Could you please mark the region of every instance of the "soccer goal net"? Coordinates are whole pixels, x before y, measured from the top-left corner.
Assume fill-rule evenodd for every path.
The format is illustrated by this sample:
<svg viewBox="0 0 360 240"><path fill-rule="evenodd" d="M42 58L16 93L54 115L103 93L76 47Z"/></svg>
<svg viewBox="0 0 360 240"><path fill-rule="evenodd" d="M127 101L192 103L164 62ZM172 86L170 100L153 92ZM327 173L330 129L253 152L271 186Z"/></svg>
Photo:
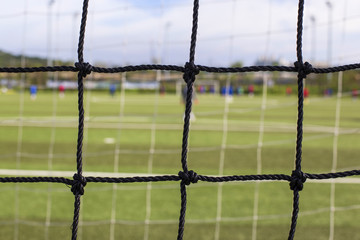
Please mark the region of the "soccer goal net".
<svg viewBox="0 0 360 240"><path fill-rule="evenodd" d="M286 239L302 238L355 239L360 235L357 224L360 208L358 190L360 181L357 158L360 147L357 104L357 89L345 85L360 78L356 71L360 64L331 64L331 50L326 64L315 64L314 47L309 51L311 56L303 58L303 42L308 44L306 33L313 34L312 24L329 27L329 33L335 28L345 36L345 24L356 17L348 17L346 0L342 20L316 24L314 16L306 20L305 2L289 3L298 13L293 16L297 58L289 59L295 64L286 64L271 58L272 36L278 34L271 26L273 0L267 2L268 18L260 20L267 26L264 37L262 58L254 65L243 66L239 63L229 67L198 64L196 52L207 41L224 41L220 38L198 39L198 31L210 25L202 21L201 0L180 4L179 8L191 8L188 20L191 24L187 45L190 49L182 65L166 64L171 61L164 52L171 56L166 40L171 23L165 21L157 57L151 64L119 64L115 67L108 67L92 62L90 56L98 53L95 48L87 52L85 46L87 33L95 36L97 29L88 31L87 22L106 20L87 9L94 1L84 0L81 14L63 13L80 25L77 46L77 60L70 64L51 62L62 49L51 50L51 33L48 38L47 63L42 59L26 57L24 36L21 56L6 55L7 62L1 62L0 71L2 75L0 101L3 109L0 115L0 192L1 196L0 235L2 239L149 239ZM234 50L236 21L245 21L235 9L240 9L241 0L225 1L231 8L230 36L226 37L228 62L235 62ZM33 13L25 8L23 13L4 17L24 17L24 26ZM48 23L60 16L51 12L54 1L49 1ZM125 5L120 10L125 14L141 14ZM323 6L328 8L330 17L334 6L328 0ZM147 8L158 7L163 15L163 4L155 3ZM124 52L131 43L124 41L120 46ZM223 1L204 1L204 5L217 4ZM109 9L103 13L113 14L120 9ZM40 79L47 84L37 84ZM244 33L255 36L260 33ZM345 44L344 36L339 43Z"/></svg>

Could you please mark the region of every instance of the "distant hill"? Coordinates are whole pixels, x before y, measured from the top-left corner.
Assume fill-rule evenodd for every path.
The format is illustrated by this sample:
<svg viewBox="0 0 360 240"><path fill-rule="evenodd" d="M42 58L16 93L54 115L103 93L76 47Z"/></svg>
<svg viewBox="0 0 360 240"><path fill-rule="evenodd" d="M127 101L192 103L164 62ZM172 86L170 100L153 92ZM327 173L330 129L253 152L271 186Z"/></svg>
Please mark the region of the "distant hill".
<svg viewBox="0 0 360 240"><path fill-rule="evenodd" d="M21 62L22 56L14 54L1 50L0 51L0 67L21 67ZM51 78L52 78L50 73L50 77L48 73L40 72L36 72L34 73L30 73L26 75L26 86L31 85L29 84L45 85L48 78ZM25 56L25 67L34 67L47 66L47 59L39 57L29 56ZM15 79L19 80L21 78L21 74L15 73L0 73L0 79ZM70 79L76 79L74 73L63 72L65 73L59 73L59 78ZM52 65L60 65L73 66L74 64L73 62L69 62L54 60Z"/></svg>
<svg viewBox="0 0 360 240"><path fill-rule="evenodd" d="M0 50L0 67L20 67L21 65L21 60L22 56L13 54ZM45 58L29 56L25 56L25 66L30 67L34 67L45 66L47 65L47 61ZM54 64L55 65L73 65L73 63L56 60L55 59Z"/></svg>

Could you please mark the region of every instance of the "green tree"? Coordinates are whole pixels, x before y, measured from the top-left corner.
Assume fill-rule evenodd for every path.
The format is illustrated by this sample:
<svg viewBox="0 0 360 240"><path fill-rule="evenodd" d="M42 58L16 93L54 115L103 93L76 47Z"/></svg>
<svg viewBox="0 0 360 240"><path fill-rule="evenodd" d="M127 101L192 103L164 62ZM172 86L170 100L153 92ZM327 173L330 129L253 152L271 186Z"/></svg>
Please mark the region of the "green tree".
<svg viewBox="0 0 360 240"><path fill-rule="evenodd" d="M237 61L233 63L230 65L230 67L235 68L239 68L243 67L243 62L241 61Z"/></svg>

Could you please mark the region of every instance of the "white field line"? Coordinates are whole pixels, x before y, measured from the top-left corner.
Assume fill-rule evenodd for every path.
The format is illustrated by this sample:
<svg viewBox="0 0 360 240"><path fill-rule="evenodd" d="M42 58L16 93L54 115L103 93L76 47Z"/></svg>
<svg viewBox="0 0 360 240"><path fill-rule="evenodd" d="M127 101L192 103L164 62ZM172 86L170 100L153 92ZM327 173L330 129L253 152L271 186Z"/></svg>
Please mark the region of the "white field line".
<svg viewBox="0 0 360 240"><path fill-rule="evenodd" d="M150 105L148 106L153 106L153 102L151 101L147 101L150 99L140 98L141 99L130 98L128 101L127 99L128 105L136 105L145 106ZM110 103L117 104L118 99L116 97L113 99L96 97L92 97L91 101L97 103L107 103L112 104ZM159 102L159 105L162 106L172 106L172 107L180 105L178 100L167 99L167 101ZM138 104L131 104L133 103L140 103ZM210 105L209 103L208 105Z"/></svg>
<svg viewBox="0 0 360 240"><path fill-rule="evenodd" d="M342 84L343 76L343 72L339 72L338 77L338 89L336 105L336 109L335 120L334 129L333 148L333 152L332 167L331 172L336 172L338 159L338 143L340 119L341 105ZM335 185L334 181L331 185L330 194L330 221L329 240L333 240L334 238L335 215L335 210L334 212L335 204Z"/></svg>
<svg viewBox="0 0 360 240"><path fill-rule="evenodd" d="M16 220L5 221L0 221L0 225L8 225L19 224L33 226L40 226L44 227L45 223L42 221L22 220L14 221ZM223 223L240 222L247 221L251 222L254 216L246 216L242 217L222 217L221 222ZM258 221L265 220L271 220L285 218L290 218L292 214L284 214L262 215L258 216ZM319 208L314 210L302 211L299 212L299 216L308 216L315 215L321 213L328 212L331 210L328 208ZM83 221L81 226L91 226L106 225L111 224L111 220L98 220L96 221ZM216 223L217 219L215 218L211 218L209 219L188 219L185 221L189 224L197 224L212 223ZM150 220L149 223L151 225L159 225L174 224L178 224L178 219L172 219L164 220ZM132 225L144 225L144 220L121 220L119 219L115 221L115 224ZM341 212L355 210L360 209L360 205L352 205L348 206L336 207L334 210L337 212ZM49 226L67 227L71 226L72 222L70 221L66 221L62 222L58 221L52 221Z"/></svg>
<svg viewBox="0 0 360 240"><path fill-rule="evenodd" d="M17 176L34 176L45 177L49 176L54 177L73 177L73 176L75 172L69 171L58 171L36 170L26 170L6 169L0 169L0 175ZM130 177L137 176L141 177L142 176L160 176L160 174L135 173L127 173L105 172L90 172L84 171L83 174L84 176L101 177Z"/></svg>
<svg viewBox="0 0 360 240"><path fill-rule="evenodd" d="M119 117L120 121L118 123L117 135L115 147L114 152L112 152L114 155L114 173L118 173L119 167L120 142L121 138L122 130L121 132L122 123L121 119L122 120L124 115L124 111L126 100L125 89L124 84L126 80L126 74L125 72L121 74L121 86L119 110ZM118 185L113 183L112 188L112 202L110 222L111 222L110 227L110 235L109 239L114 240L115 238L115 231L116 211L117 193Z"/></svg>
<svg viewBox="0 0 360 240"><path fill-rule="evenodd" d="M257 152L256 156L257 160L257 175L261 174L262 170L262 152L264 133L264 123L265 113L267 106L267 78L266 73L263 73L263 91L261 107L260 121L259 128L259 134L257 148ZM257 182L255 187L254 196L254 200L252 228L252 240L256 240L257 236L258 211L259 201L259 182Z"/></svg>
<svg viewBox="0 0 360 240"><path fill-rule="evenodd" d="M0 127L38 127L51 128L55 122L51 121L31 121L12 119L14 120L0 121ZM258 132L258 125L253 123L249 124L240 123L236 121L230 122L229 120L228 132ZM264 132L294 133L296 128L294 124L281 123L283 124L264 124ZM87 120L86 124L88 128L103 129L118 129L118 122L88 122ZM304 131L308 133L333 133L333 127L312 125L304 126ZM222 132L223 130L222 126L209 124L193 124L192 130L197 131L218 131ZM122 129L151 130L153 124L149 123L122 123ZM157 130L182 130L183 126L180 124L157 124ZM56 121L56 128L77 128L77 122L72 122ZM339 134L357 134L360 132L360 128L339 128Z"/></svg>
<svg viewBox="0 0 360 240"><path fill-rule="evenodd" d="M219 172L218 170L219 175L223 175L224 170L225 158L225 152L227 143L228 127L229 100L228 92L228 90L226 90L225 98L224 105L223 124L222 125L222 140L220 153L219 164ZM222 196L223 184L221 181L219 184L218 182L217 197L216 219L217 219L215 226L214 239L218 240L220 236L220 226L222 211ZM226 87L226 89L230 89L230 79L231 75L230 72L227 76Z"/></svg>
<svg viewBox="0 0 360 240"><path fill-rule="evenodd" d="M53 108L52 106L53 114L53 125L51 129L50 142L48 150L48 170L50 171L52 170L53 162L54 150L56 131L56 126L55 126L57 107L57 96L56 91L54 88L52 95L53 93ZM51 212L52 200L51 191L49 191L47 195L46 215L45 224L46 225L45 232L45 240L49 240L49 228L51 221ZM54 77L55 81L58 81L58 74L54 72ZM51 184L48 184L48 190L51 190Z"/></svg>
<svg viewBox="0 0 360 240"><path fill-rule="evenodd" d="M156 120L158 116L159 98L159 88L158 86L155 93L154 108L152 124L151 128L150 145L148 159L148 174L152 174L155 145L156 141L156 129L157 127ZM146 206L145 217L144 236L143 240L148 240L149 238L149 230L150 230L148 222L150 221L152 208L151 207L151 200L152 184L153 183L149 182L145 185L147 186L146 191ZM161 77L161 71L157 69L156 74L156 80L160 85Z"/></svg>
<svg viewBox="0 0 360 240"><path fill-rule="evenodd" d="M49 154L39 154L35 153L19 152L20 153L6 154L1 154L0 156L1 158L12 157L19 155L22 157L31 158L43 158L47 159ZM264 142L262 146L271 146L287 144L293 144L295 141L295 139L283 139L285 140L280 140ZM222 148L219 146L215 146L211 147L192 147L191 150L193 152L199 152L216 151ZM89 157L93 157L110 155L114 154L114 151L100 151L98 152L92 152L84 153L83 156ZM182 151L179 149L155 149L153 154L177 154ZM149 150L140 150L122 149L118 151L121 154L149 154ZM226 148L229 149L247 149L256 148L258 144L248 144L246 145L227 145ZM317 135L308 137L304 137L303 141L310 141L318 139L333 137L333 134L321 134ZM74 158L74 153L65 154L57 153L58 154L53 154L53 158ZM343 170L349 170L353 168L351 168ZM351 134L350 132L345 134Z"/></svg>
<svg viewBox="0 0 360 240"><path fill-rule="evenodd" d="M269 99L270 103L267 107L267 109L271 110L272 109L278 109L290 106L294 106L297 105L297 100L295 100L291 102L279 104L277 100L270 100ZM255 107L253 108L246 108L240 109L242 108L236 109L232 108L229 112L231 114L235 113L239 114L253 112L261 111L261 107ZM219 110L218 111L214 111L202 112L197 113L197 115L202 116L222 115L223 113L223 111ZM317 102L322 101L325 99L323 98L312 98L312 102ZM343 95L351 95L351 92L348 93ZM242 101L246 100L247 99L242 99ZM255 102L249 102L253 104Z"/></svg>
<svg viewBox="0 0 360 240"><path fill-rule="evenodd" d="M293 139L288 139L272 141L264 142L262 146L271 146L287 144L295 144L295 138ZM212 146L208 147L193 147L189 148L191 152L200 152L217 151L221 149L221 146ZM102 156L113 155L115 151L101 151L97 152L88 152L83 154L84 157L97 157ZM42 154L22 152L18 154L23 158L42 158L47 159L49 154ZM118 154L149 154L149 150L137 150L125 149L118 150ZM154 154L177 154L181 153L181 149L154 149ZM227 145L225 149L248 149L257 148L258 144L248 144L244 145ZM325 138L333 137L333 134L321 134L317 135L308 137L304 137L303 142L315 140ZM74 153L64 154L58 153L51 156L54 158L70 159L74 158ZM13 157L17 155L14 152L13 154L1 154L0 158Z"/></svg>

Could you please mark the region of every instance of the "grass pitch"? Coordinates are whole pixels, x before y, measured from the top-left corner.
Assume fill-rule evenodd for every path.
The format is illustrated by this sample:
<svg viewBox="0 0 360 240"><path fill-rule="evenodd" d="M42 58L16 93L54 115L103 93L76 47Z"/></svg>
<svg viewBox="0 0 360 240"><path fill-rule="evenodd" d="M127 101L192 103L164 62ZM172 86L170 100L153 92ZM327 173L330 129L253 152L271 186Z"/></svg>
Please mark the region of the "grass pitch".
<svg viewBox="0 0 360 240"><path fill-rule="evenodd" d="M85 98L84 174L88 171L113 172L116 168L123 173L177 174L181 169L181 153L183 106L178 95L166 95L157 97L153 94L126 93L123 104L118 93L113 99L107 93L87 92ZM0 169L11 169L76 171L77 105L77 93L67 92L64 99L50 92L40 92L34 102L28 94L0 95L1 112L0 117ZM111 184L89 183L82 198L81 217L82 223L79 228L79 239L110 239L111 216L115 213L115 239L144 239L146 215L150 216L149 239L176 239L180 204L179 182L151 183L151 212L146 208L147 184L118 184L115 193ZM61 184L24 184L0 184L0 239L13 239L17 230L20 239L70 239L73 210L73 196L68 187ZM292 202L292 193L287 182L222 183L222 196L220 228L220 239L252 239L255 190L259 189L258 221L256 231L258 239L286 239L289 231ZM261 109L261 96L241 96L233 98L233 102L229 104L226 145L224 152L224 175L256 174L258 170L257 155ZM289 97L269 95L265 111L263 145L261 149L261 172L291 174L294 165L297 104L296 96ZM208 175L218 175L223 140L224 98L217 95L199 95L199 103L192 106L197 120L190 124L188 166L199 174ZM330 172L333 165L336 98L313 98L305 107L304 121L303 172L316 173ZM329 239L330 219L330 183L307 183L300 195L300 213L296 235L297 239ZM185 238L214 239L219 185L201 182L188 186L188 205L186 219ZM344 97L341 102L341 112L337 154L337 170L358 169L360 116L357 101ZM336 184L334 239L360 239L358 224L360 217L360 197L359 184ZM149 150L154 147L152 156Z"/></svg>

